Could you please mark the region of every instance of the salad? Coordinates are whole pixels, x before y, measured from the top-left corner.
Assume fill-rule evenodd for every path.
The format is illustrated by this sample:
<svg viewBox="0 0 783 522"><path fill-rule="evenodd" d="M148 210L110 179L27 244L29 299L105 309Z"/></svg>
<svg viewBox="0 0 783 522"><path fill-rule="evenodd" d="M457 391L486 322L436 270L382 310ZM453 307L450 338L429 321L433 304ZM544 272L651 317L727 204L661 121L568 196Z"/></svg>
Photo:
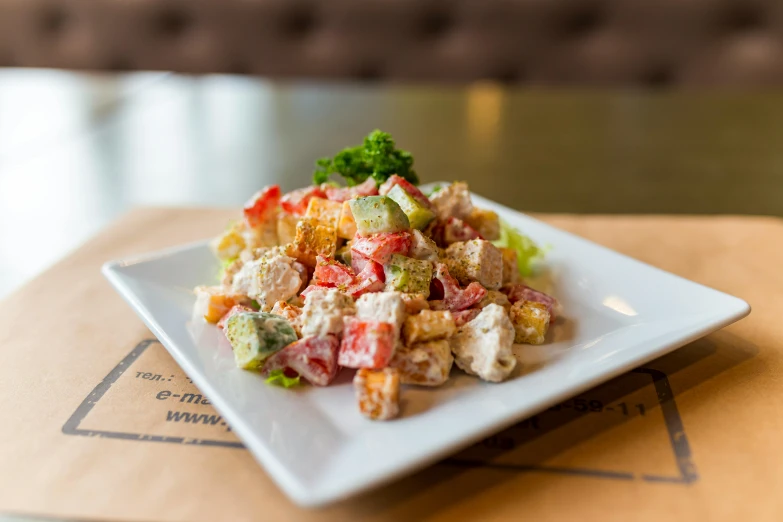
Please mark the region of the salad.
<svg viewBox="0 0 783 522"><path fill-rule="evenodd" d="M440 386L448 380L454 364L465 373L496 383L507 379L518 363L511 351L514 343L542 344L559 307L555 299L524 284L522 278L542 254L534 243L501 221L494 211L474 207L466 182L454 182L426 195L419 188L411 154L398 150L389 134L374 130L359 146L347 148L331 158L318 159L313 185L283 194L278 184L263 188L246 203L241 217L210 243L223 266L219 285L196 287L195 314L224 331L239 368L263 373L269 383L291 388L304 380L315 386L328 386L343 368L357 369L353 381L361 414L378 421L398 416L400 385ZM332 180L341 176L345 186Z"/></svg>

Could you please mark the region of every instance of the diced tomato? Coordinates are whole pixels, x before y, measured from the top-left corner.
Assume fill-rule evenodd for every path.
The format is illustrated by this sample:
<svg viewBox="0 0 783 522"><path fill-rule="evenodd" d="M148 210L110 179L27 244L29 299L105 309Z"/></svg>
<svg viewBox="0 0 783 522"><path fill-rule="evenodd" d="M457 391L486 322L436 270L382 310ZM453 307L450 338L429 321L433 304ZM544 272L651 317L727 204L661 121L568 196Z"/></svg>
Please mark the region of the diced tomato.
<svg viewBox="0 0 783 522"><path fill-rule="evenodd" d="M255 227L259 226L272 217L274 211L280 202L281 196L281 190L279 185L272 185L264 188L256 193L244 206L244 216L248 226Z"/></svg>
<svg viewBox="0 0 783 522"><path fill-rule="evenodd" d="M443 300L446 307L453 312L467 309L482 300L487 295L487 290L480 284L476 282L472 282L464 289L460 287L458 282L449 273L446 265L442 263L437 263L435 278L439 281L443 288Z"/></svg>
<svg viewBox="0 0 783 522"><path fill-rule="evenodd" d="M356 276L353 284L344 291L355 299L366 293L384 291L384 286L385 276L382 265L370 260L366 262L364 269Z"/></svg>
<svg viewBox="0 0 783 522"><path fill-rule="evenodd" d="M500 290L508 296L509 300L512 304L521 301L531 301L545 305L550 315L550 323L554 322L556 318L556 313L558 306L557 300L553 297L520 283L505 286Z"/></svg>
<svg viewBox="0 0 783 522"><path fill-rule="evenodd" d="M378 191L379 194L386 195L396 185L398 185L409 194L418 202L427 208L434 211L434 207L430 200L415 186L403 178L395 174L390 177L381 186Z"/></svg>
<svg viewBox="0 0 783 522"><path fill-rule="evenodd" d="M394 253L405 254L409 251L411 244L411 236L409 232L397 232L393 233L381 233L366 237L358 235L354 239L351 249L352 256L358 254L383 265L386 264Z"/></svg>
<svg viewBox="0 0 783 522"><path fill-rule="evenodd" d="M381 369L388 365L393 355L394 349L394 327L391 323L362 319L347 315L344 320L343 338L340 347L338 362L342 366L352 368L362 368Z"/></svg>
<svg viewBox="0 0 783 522"><path fill-rule="evenodd" d="M332 382L338 373L338 356L340 345L338 338L334 334L323 337L309 336L293 342L267 359L263 367L263 373L267 374L275 370L283 369L289 377L293 371L314 385L325 386Z"/></svg>
<svg viewBox="0 0 783 522"><path fill-rule="evenodd" d="M369 260L370 259L359 252L355 252L351 251L351 265L354 272L358 274L364 269L366 265Z"/></svg>
<svg viewBox="0 0 783 522"><path fill-rule="evenodd" d="M481 310L477 309L470 309L454 312L451 313L455 321L456 326L460 327L474 319L478 316Z"/></svg>
<svg viewBox="0 0 783 522"><path fill-rule="evenodd" d="M483 239L479 232L463 221L452 216L446 221L443 232L443 238L446 245L457 242L468 241L474 239Z"/></svg>
<svg viewBox="0 0 783 522"><path fill-rule="evenodd" d="M328 259L323 256L317 256L317 263L314 272L313 283L320 286L333 287L344 287L352 284L355 278L355 274L351 268L332 259Z"/></svg>
<svg viewBox="0 0 783 522"><path fill-rule="evenodd" d="M311 186L292 191L284 195L280 201L281 206L285 211L302 217L306 212L310 199L316 197L325 198L326 195L320 186Z"/></svg>
<svg viewBox="0 0 783 522"><path fill-rule="evenodd" d="M307 286L299 295L302 299L306 299L309 293L310 293L315 290L328 288L329 287L325 287L314 284Z"/></svg>
<svg viewBox="0 0 783 522"><path fill-rule="evenodd" d="M241 305L235 305L221 318L217 324L217 326L220 330L224 329L229 319L234 315L239 313L250 312L255 312L254 309L247 306Z"/></svg>
<svg viewBox="0 0 783 522"><path fill-rule="evenodd" d="M360 197L376 195L379 193L375 179L371 177L360 184L352 187L336 187L326 184L321 185L322 191L323 189L328 199L341 202L349 200L355 197Z"/></svg>

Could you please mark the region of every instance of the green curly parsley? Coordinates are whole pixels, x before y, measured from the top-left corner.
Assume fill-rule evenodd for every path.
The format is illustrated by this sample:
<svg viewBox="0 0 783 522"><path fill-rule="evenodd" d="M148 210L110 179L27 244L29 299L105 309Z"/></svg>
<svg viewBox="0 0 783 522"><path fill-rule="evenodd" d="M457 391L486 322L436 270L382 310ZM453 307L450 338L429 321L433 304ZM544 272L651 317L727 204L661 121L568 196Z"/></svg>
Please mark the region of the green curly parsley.
<svg viewBox="0 0 783 522"><path fill-rule="evenodd" d="M352 186L362 183L370 177L374 178L377 184L381 184L395 173L415 185L419 184L419 179L413 168L413 157L409 152L397 149L391 135L376 129L366 137L362 145L345 148L332 158L328 157L317 159L312 181L317 184L328 182L330 174L337 173L344 178L348 186Z"/></svg>
<svg viewBox="0 0 783 522"><path fill-rule="evenodd" d="M286 377L284 370L280 369L278 370L274 370L270 372L269 377L264 381L268 384L289 388L298 385L300 382L300 376L292 377Z"/></svg>
<svg viewBox="0 0 783 522"><path fill-rule="evenodd" d="M534 263L543 257L544 252L536 244L533 240L523 234L507 223L501 220L500 238L492 242L495 246L513 249L517 252L518 268L521 276L525 277L531 275Z"/></svg>

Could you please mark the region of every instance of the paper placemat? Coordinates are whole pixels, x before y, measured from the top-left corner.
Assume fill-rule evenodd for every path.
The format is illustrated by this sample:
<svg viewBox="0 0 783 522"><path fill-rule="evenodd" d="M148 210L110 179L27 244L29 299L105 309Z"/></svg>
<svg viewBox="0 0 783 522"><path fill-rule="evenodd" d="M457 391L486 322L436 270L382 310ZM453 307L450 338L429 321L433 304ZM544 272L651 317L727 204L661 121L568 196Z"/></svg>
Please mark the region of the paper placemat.
<svg viewBox="0 0 783 522"><path fill-rule="evenodd" d="M367 494L322 509L305 511L292 504L272 483L222 419L99 273L102 262L204 238L220 231L233 210L137 209L0 304L0 398L3 402L0 430L0 512L56 517L125 520L278 520L331 521L576 519L586 521L686 519L691 520L783 520L783 448L778 442L783 431L783 284L783 221L774 218L722 217L537 216L546 221L654 265L747 300L754 309L749 318L527 420L417 474Z"/></svg>

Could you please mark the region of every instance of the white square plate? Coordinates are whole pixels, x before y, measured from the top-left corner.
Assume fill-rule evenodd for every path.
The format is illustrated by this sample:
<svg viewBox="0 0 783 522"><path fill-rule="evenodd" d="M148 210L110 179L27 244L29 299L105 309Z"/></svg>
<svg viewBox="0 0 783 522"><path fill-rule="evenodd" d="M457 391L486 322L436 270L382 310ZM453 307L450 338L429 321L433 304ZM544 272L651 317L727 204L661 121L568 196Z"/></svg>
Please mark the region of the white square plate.
<svg viewBox="0 0 783 522"><path fill-rule="evenodd" d="M514 351L524 368L503 384L484 383L455 369L445 386L434 389L403 389L403 416L391 422L369 422L358 413L351 383L352 371L344 370L333 385L325 388L306 386L288 390L264 384L262 376L235 368L230 347L215 327L191 321L192 287L216 281L219 265L205 243L189 245L130 260L110 262L102 268L105 275L229 423L274 480L295 502L308 507L335 501L426 466L520 420L746 316L751 310L747 302L643 264L475 195L474 204L497 211L501 217L543 245L550 246L543 276L530 285L553 294L563 304L563 317L551 328L547 344L539 347L520 345Z"/></svg>

